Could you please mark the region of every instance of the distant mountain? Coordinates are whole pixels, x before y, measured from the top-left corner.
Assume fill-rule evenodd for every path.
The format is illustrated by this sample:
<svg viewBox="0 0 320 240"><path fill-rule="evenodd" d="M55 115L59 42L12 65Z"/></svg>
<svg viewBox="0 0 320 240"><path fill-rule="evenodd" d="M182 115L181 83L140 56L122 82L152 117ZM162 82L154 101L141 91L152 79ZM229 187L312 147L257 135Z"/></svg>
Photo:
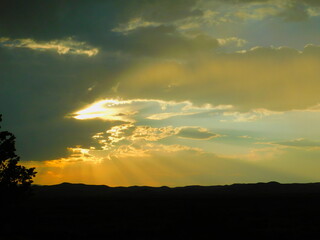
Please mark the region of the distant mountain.
<svg viewBox="0 0 320 240"><path fill-rule="evenodd" d="M0 226L1 234L0 239L21 239L25 240L44 239L75 239L79 240L124 239L155 240L172 239L176 240L215 239L282 239L319 239L320 233L320 183L300 184L282 184L275 182L251 184L237 184L222 186L190 186L170 188L164 187L135 186L129 187L110 187L102 185L92 185L64 183L50 186L33 186L33 196L18 205L11 205L2 206L1 216L6 222Z"/></svg>
<svg viewBox="0 0 320 240"><path fill-rule="evenodd" d="M123 187L111 187L104 185L93 185L65 183L67 182L56 185L37 185L33 186L35 196L42 197L48 196L57 197L61 196L68 197L77 196L77 197L114 196L120 197L128 195L136 197L194 197L243 196L278 196L298 195L311 194L320 194L320 183L308 183L300 184L296 183L290 184L281 184L277 182L242 184L238 184L218 186L197 186L199 185L172 188L164 186L160 187L139 186Z"/></svg>

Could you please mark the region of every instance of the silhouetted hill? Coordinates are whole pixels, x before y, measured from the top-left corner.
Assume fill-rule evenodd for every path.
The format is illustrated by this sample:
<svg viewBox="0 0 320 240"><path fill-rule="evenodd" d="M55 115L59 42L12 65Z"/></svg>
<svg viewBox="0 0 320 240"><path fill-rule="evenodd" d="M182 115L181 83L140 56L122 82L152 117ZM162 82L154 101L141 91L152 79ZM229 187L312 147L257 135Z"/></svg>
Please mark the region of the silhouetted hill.
<svg viewBox="0 0 320 240"><path fill-rule="evenodd" d="M57 185L39 186L35 185L33 188L35 194L35 198L44 197L57 197L61 196L66 197L109 197L133 197L137 198L154 197L186 197L199 198L203 197L207 198L226 197L232 196L241 197L263 197L267 196L282 197L288 197L288 195L305 196L305 194L314 195L320 194L320 183L296 184L281 184L277 182L271 182L267 183L243 184L237 184L221 186L193 186L177 187L171 188L166 186L158 187L141 186L121 187L111 187L104 185L92 185L80 184L62 183Z"/></svg>
<svg viewBox="0 0 320 240"><path fill-rule="evenodd" d="M6 208L4 216L8 219L1 232L4 239L140 239L230 239L244 237L248 239L318 239L320 235L320 183L300 184L280 184L276 182L269 183L245 184L236 184L225 186L191 186L170 188L162 187L135 186L131 187L110 187L102 185L92 185L64 183L50 186L34 186L34 196L14 208Z"/></svg>

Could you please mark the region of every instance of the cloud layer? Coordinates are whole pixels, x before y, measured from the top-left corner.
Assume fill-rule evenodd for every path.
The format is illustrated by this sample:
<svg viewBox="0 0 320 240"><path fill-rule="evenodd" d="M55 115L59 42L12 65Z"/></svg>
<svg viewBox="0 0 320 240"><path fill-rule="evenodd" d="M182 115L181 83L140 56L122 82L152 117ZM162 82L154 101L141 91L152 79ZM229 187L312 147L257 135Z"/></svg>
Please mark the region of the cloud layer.
<svg viewBox="0 0 320 240"><path fill-rule="evenodd" d="M226 55L222 55L200 59L186 63L168 62L161 62L139 65L120 75L118 79L119 85L117 94L131 98L138 96L146 98L162 98L168 100L176 99L181 101L191 99L197 103L226 104L234 105L241 110L248 110L256 108L265 108L271 110L281 110L302 109L318 104L319 98L317 90L320 86L317 80L320 76L318 71L319 57L319 46L309 45L302 52L289 48L270 48L258 47L241 53Z"/></svg>
<svg viewBox="0 0 320 240"><path fill-rule="evenodd" d="M114 1L58 0L48 1L32 0L28 1L4 0L0 9L0 110L3 115L3 129L11 131L17 136L17 148L23 159L38 162L42 182L68 180L100 183L110 181L114 184L189 184L224 183L238 181L309 179L308 174L314 179L319 157L318 144L320 114L319 107L320 73L319 69L320 49L320 2L315 0L174 0L124 0ZM96 182L86 169L94 169L100 174ZM157 177L151 180L148 170ZM299 158L309 162L305 165ZM118 182L111 177L123 179ZM82 173L76 176L70 172Z"/></svg>

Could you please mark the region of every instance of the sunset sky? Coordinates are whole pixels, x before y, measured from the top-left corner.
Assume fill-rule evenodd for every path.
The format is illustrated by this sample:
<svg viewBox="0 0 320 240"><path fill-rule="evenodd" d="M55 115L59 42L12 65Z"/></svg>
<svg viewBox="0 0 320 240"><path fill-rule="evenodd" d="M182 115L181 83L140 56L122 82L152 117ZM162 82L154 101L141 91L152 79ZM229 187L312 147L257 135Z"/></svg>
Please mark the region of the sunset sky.
<svg viewBox="0 0 320 240"><path fill-rule="evenodd" d="M286 183L293 182L320 182L320 1L315 0L75 0L29 1L5 0L0 7L0 112L3 116L2 129L14 133L17 138L16 147L22 164L37 169L36 184L54 184L66 182L120 186L141 185L160 186L209 185L277 181Z"/></svg>

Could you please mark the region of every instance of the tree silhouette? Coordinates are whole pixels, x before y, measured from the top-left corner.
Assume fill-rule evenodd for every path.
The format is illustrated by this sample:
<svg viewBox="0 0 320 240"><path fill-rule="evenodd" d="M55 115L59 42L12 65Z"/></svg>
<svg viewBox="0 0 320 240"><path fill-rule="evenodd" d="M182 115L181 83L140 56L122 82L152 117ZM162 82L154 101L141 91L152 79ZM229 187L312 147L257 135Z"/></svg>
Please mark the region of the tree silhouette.
<svg viewBox="0 0 320 240"><path fill-rule="evenodd" d="M29 192L32 181L32 178L36 176L35 168L27 168L18 164L20 157L15 154L15 136L11 133L7 131L0 131L0 186L1 200L9 199L21 196ZM2 115L0 113L0 124L2 120Z"/></svg>

